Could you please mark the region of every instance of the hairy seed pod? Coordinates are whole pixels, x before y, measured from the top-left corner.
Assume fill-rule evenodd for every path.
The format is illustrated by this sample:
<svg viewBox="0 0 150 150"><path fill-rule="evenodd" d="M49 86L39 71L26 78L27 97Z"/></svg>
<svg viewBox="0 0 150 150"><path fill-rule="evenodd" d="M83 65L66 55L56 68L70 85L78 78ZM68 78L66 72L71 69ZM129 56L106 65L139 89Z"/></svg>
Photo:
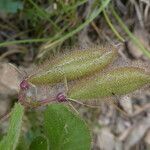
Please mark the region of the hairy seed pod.
<svg viewBox="0 0 150 150"><path fill-rule="evenodd" d="M115 94L116 95L124 95L134 91L144 86L145 85L150 83L150 74L148 73L143 69L135 67L120 67L122 68L115 69L109 72L102 75L100 75L90 79L81 81L81 83L75 85L69 92L69 98L76 99L85 100L102 98L106 98L111 96Z"/></svg>
<svg viewBox="0 0 150 150"><path fill-rule="evenodd" d="M48 66L44 69L43 69L41 73L35 75L28 79L31 83L36 85L51 84L61 82L63 82L64 78L68 79L66 80L68 81L73 80L86 76L88 76L94 73L95 72L100 71L103 69L115 60L117 56L117 53L115 49L107 51L103 49L99 50L99 49L94 50L90 49L91 50L74 51L64 55L55 59L50 66Z"/></svg>

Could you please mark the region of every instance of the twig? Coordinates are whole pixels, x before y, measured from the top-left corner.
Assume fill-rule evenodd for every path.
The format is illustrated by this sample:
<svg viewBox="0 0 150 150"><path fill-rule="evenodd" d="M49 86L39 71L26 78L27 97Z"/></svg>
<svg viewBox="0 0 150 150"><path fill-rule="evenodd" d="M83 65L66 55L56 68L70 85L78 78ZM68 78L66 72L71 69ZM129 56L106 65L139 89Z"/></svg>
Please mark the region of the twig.
<svg viewBox="0 0 150 150"><path fill-rule="evenodd" d="M136 111L131 115L128 117L132 117L131 118L136 116L148 110L149 108L150 110L150 104L147 104L145 105L138 110Z"/></svg>

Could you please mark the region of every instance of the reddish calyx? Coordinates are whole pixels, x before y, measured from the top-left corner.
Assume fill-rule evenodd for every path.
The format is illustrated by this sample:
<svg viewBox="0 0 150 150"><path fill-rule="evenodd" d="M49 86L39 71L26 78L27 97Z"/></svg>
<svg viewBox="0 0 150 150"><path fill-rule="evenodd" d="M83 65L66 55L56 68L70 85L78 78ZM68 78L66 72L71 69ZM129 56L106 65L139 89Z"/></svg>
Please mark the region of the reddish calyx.
<svg viewBox="0 0 150 150"><path fill-rule="evenodd" d="M20 87L22 90L28 90L30 85L29 84L26 80L23 80L22 82L21 80Z"/></svg>

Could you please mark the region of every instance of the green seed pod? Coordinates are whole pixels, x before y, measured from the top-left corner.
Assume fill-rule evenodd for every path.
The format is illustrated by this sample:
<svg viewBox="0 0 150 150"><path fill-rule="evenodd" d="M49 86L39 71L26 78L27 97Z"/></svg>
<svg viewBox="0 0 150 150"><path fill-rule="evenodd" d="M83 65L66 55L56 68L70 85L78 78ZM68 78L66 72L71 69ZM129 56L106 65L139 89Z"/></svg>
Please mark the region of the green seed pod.
<svg viewBox="0 0 150 150"><path fill-rule="evenodd" d="M48 66L44 69L43 68L42 72L33 76L28 79L32 84L39 85L56 83L61 82L65 79L66 77L67 81L73 80L86 76L93 74L95 72L100 71L103 69L115 60L117 56L117 52L115 49L107 51L104 49L95 49L97 50L89 49L91 50L74 51L57 58Z"/></svg>
<svg viewBox="0 0 150 150"><path fill-rule="evenodd" d="M90 79L81 81L81 83L75 85L69 92L68 97L73 99L86 100L94 99L111 97L113 94L118 95L122 95L127 94L136 90L144 86L145 85L150 83L150 74L149 74L143 69L135 67L121 67L123 68L114 69L114 70L109 72L102 75L100 75Z"/></svg>

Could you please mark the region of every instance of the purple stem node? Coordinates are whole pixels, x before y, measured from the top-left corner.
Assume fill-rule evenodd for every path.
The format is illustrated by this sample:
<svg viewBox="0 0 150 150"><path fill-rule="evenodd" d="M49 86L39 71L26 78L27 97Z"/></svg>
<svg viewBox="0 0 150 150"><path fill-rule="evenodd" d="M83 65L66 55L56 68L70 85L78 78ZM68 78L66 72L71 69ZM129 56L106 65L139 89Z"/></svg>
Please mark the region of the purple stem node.
<svg viewBox="0 0 150 150"><path fill-rule="evenodd" d="M61 103L62 102L66 102L67 100L65 95L61 92L62 93L58 93L56 97L57 101Z"/></svg>
<svg viewBox="0 0 150 150"><path fill-rule="evenodd" d="M26 80L22 80L20 84L20 88L23 90L28 90L30 86L28 82Z"/></svg>

